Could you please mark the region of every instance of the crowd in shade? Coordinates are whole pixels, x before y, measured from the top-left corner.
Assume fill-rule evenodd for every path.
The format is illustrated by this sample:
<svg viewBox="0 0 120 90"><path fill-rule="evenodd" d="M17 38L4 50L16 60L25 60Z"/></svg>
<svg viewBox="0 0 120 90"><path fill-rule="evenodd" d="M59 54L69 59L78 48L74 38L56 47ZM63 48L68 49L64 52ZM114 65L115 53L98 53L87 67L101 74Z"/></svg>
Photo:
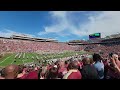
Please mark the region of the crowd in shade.
<svg viewBox="0 0 120 90"><path fill-rule="evenodd" d="M117 54L115 53L110 53L109 55L109 59L106 59L106 60L103 58L98 54L94 53L93 55L78 55L74 57L67 59L67 57L65 61L65 59L58 60L54 62L46 64L47 65L42 64L41 66L36 65L30 66L20 65L16 65L10 64L12 65L7 66L1 70L0 75L1 73L0 79L120 79L120 62Z"/></svg>

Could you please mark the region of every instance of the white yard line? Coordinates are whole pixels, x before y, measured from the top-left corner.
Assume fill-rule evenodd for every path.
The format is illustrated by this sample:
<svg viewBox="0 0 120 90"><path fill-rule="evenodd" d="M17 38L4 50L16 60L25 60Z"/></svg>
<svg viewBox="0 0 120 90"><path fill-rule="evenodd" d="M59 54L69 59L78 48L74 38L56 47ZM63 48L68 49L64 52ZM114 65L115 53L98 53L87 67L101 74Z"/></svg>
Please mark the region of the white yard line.
<svg viewBox="0 0 120 90"><path fill-rule="evenodd" d="M20 58L22 59L22 61L23 65L24 63L23 57ZM24 57L24 54L25 53L21 53L21 55L22 56L22 55L23 54Z"/></svg>
<svg viewBox="0 0 120 90"><path fill-rule="evenodd" d="M29 57L30 56L26 54L25 53L26 57L23 61L22 59L23 64L25 64L25 61L28 61ZM27 58L28 56L28 60Z"/></svg>
<svg viewBox="0 0 120 90"><path fill-rule="evenodd" d="M8 57L7 58L0 62L0 65L2 63L12 56L12 55Z"/></svg>
<svg viewBox="0 0 120 90"><path fill-rule="evenodd" d="M33 57L34 59L33 53L31 57L32 58ZM33 62L34 62L33 58L32 61Z"/></svg>
<svg viewBox="0 0 120 90"><path fill-rule="evenodd" d="M28 56L32 56L30 58L32 58L33 57L35 60L33 53L30 55ZM35 61L32 59L32 63Z"/></svg>
<svg viewBox="0 0 120 90"><path fill-rule="evenodd" d="M22 60L22 61L24 65L24 60Z"/></svg>
<svg viewBox="0 0 120 90"><path fill-rule="evenodd" d="M19 53L14 56L16 57L20 54ZM15 59L13 59L13 61L11 63L12 65Z"/></svg>
<svg viewBox="0 0 120 90"><path fill-rule="evenodd" d="M11 64L13 64L14 60L13 60Z"/></svg>
<svg viewBox="0 0 120 90"><path fill-rule="evenodd" d="M21 57L22 61L23 65L25 60L24 61L22 57L20 56L23 56L21 55L25 53L20 53L19 56ZM13 60L11 64L13 64L14 60Z"/></svg>

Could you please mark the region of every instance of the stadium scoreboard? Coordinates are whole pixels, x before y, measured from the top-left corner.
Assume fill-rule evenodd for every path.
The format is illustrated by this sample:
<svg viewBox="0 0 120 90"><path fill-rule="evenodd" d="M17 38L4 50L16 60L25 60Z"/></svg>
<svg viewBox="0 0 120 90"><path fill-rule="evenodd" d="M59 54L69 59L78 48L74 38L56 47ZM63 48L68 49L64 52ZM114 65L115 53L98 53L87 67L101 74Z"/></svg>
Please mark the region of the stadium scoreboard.
<svg viewBox="0 0 120 90"><path fill-rule="evenodd" d="M101 38L101 33L93 33L95 34L90 34L89 37L89 39Z"/></svg>

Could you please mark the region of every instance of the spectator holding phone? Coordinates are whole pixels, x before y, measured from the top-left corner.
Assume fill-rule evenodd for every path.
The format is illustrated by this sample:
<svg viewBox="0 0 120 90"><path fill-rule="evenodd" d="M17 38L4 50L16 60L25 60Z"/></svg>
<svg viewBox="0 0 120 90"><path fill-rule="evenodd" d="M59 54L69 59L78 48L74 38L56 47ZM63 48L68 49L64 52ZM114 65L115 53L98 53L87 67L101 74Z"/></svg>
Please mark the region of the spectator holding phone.
<svg viewBox="0 0 120 90"><path fill-rule="evenodd" d="M113 65L114 70L116 75L115 74L116 78L116 79L120 79L120 61L118 59L118 55L116 54L112 54L111 58L111 62Z"/></svg>

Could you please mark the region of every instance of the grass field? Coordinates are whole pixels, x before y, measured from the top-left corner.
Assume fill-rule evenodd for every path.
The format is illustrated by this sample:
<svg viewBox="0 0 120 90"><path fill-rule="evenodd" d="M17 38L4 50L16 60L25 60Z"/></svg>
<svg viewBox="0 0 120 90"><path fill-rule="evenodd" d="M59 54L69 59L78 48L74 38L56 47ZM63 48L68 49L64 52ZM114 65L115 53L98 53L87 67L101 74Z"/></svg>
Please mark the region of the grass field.
<svg viewBox="0 0 120 90"><path fill-rule="evenodd" d="M17 64L18 65L28 63L35 62L33 63L38 63L40 61L54 59L67 57L75 55L77 53L78 54L82 54L86 52L63 52L65 53L55 54L45 54L47 55L43 54L45 55L34 53L19 53L7 54L3 57L0 59L0 67L4 67L10 64Z"/></svg>

